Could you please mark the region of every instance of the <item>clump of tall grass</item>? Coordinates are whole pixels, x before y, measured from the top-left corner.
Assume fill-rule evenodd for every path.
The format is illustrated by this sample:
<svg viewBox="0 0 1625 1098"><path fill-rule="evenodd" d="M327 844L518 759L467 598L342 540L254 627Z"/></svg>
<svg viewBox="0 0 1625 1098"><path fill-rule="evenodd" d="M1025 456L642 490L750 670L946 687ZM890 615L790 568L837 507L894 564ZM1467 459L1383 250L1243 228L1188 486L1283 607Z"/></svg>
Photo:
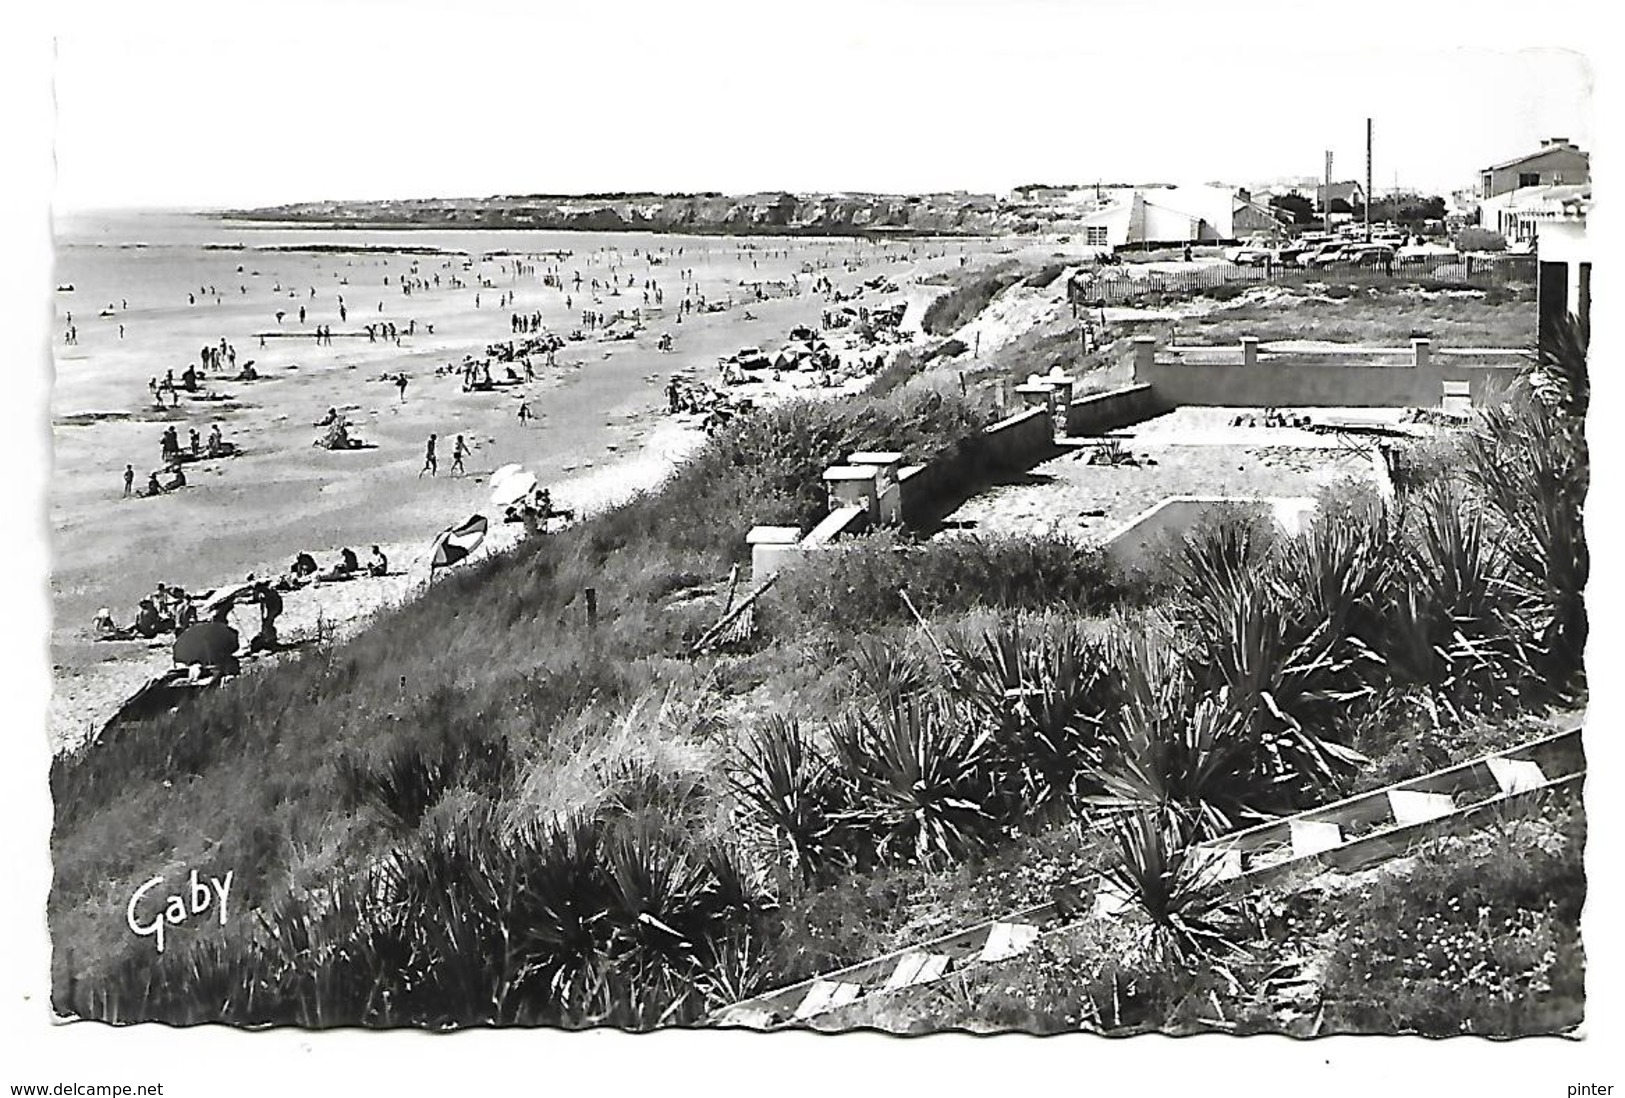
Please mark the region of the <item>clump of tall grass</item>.
<svg viewBox="0 0 1625 1098"><path fill-rule="evenodd" d="M949 335L976 318L995 296L1024 277L1023 272L1013 264L1005 263L969 275L951 290L935 299L927 308L922 318L922 326L927 333L938 336Z"/></svg>
<svg viewBox="0 0 1625 1098"><path fill-rule="evenodd" d="M914 621L915 612L933 618L984 606L1005 610L1063 610L1084 615L1098 614L1133 596L1128 579L1103 551L1051 533L1030 537L950 537L917 542L883 532L804 555L780 576L776 598L764 611L764 626L784 636L800 636L819 628L846 634L864 633L883 625Z"/></svg>
<svg viewBox="0 0 1625 1098"><path fill-rule="evenodd" d="M648 814L583 813L515 828L489 807L413 837L361 873L333 885L322 901L283 902L261 912L252 930L171 950L159 958L135 957L79 1001L58 1002L59 1008L109 1019L252 1024L465 1026L483 1024L610 1025L634 1029L690 1020L761 979L751 959L767 909L765 897L731 846L693 837Z"/></svg>

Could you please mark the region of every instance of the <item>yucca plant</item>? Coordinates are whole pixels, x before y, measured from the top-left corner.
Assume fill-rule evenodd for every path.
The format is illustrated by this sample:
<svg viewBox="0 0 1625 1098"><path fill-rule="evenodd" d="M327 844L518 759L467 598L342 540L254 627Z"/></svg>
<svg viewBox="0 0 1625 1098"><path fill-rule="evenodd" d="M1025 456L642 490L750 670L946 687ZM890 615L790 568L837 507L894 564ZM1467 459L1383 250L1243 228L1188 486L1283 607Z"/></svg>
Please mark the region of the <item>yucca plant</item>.
<svg viewBox="0 0 1625 1098"><path fill-rule="evenodd" d="M955 646L950 657L955 670L953 692L972 718L991 732L989 750L995 796L1012 810L1017 808L1035 822L1052 823L1073 811L1084 791L1080 784L1090 765L1098 760L1103 716L1110 703L1102 644L1086 637L1076 625L1069 623L1030 633L1017 621L982 635L980 646Z"/></svg>
<svg viewBox="0 0 1625 1098"><path fill-rule="evenodd" d="M1583 424L1589 407L1588 326L1572 317L1548 334L1536 365L1525 374L1507 402L1488 409L1464 444L1463 472L1492 514L1504 540L1509 576L1528 600L1542 605L1544 622L1535 639L1535 655L1543 680L1553 694L1571 700L1584 692L1583 655L1589 626L1583 597L1591 563L1583 527L1583 509L1589 486L1589 459Z"/></svg>
<svg viewBox="0 0 1625 1098"><path fill-rule="evenodd" d="M1385 603L1400 552L1397 524L1380 505L1370 503L1352 510L1342 510L1319 514L1302 536L1283 541L1270 573L1278 595L1288 609L1296 611L1298 631L1308 634L1322 623L1331 661L1326 670L1328 698L1340 706L1370 694L1382 677L1382 661L1373 643L1385 627Z"/></svg>
<svg viewBox="0 0 1625 1098"><path fill-rule="evenodd" d="M706 864L657 821L644 817L619 822L603 840L603 855L609 916L618 953L634 953L639 961L654 961L687 968L710 915Z"/></svg>
<svg viewBox="0 0 1625 1098"><path fill-rule="evenodd" d="M1245 579L1238 574L1214 594L1195 620L1189 658L1198 687L1218 697L1226 711L1240 719L1255 749L1255 776L1277 792L1276 811L1286 811L1333 784L1364 759L1321 733L1333 726L1347 701L1359 693L1346 690L1344 676L1354 656L1341 650L1330 623L1301 618L1260 571Z"/></svg>
<svg viewBox="0 0 1625 1098"><path fill-rule="evenodd" d="M748 733L729 766L728 781L735 794L775 836L788 867L806 882L846 858L840 843L841 831L834 817L842 805L842 789L833 766L795 719L774 715Z"/></svg>
<svg viewBox="0 0 1625 1098"><path fill-rule="evenodd" d="M1539 606L1509 574L1508 542L1494 534L1474 500L1457 485L1441 480L1428 487L1406 507L1410 535L1392 604L1391 626L1381 644L1393 678L1401 685L1427 688L1454 714L1466 708L1494 711L1516 702L1533 677L1531 643L1543 630Z"/></svg>
<svg viewBox="0 0 1625 1098"><path fill-rule="evenodd" d="M1200 860L1192 856L1196 830L1194 823L1177 809L1139 811L1121 816L1114 822L1119 858L1103 872L1105 884L1129 899L1148 923L1144 949L1154 963L1188 966L1198 963L1220 969L1223 959L1240 952L1232 940L1235 922L1212 886L1214 882Z"/></svg>
<svg viewBox="0 0 1625 1098"><path fill-rule="evenodd" d="M1215 633L1224 628L1226 608L1238 593L1255 585L1262 571L1269 564L1275 539L1259 520L1241 514L1221 514L1198 523L1180 542L1171 562L1186 614L1206 633Z"/></svg>
<svg viewBox="0 0 1625 1098"><path fill-rule="evenodd" d="M552 1006L565 1013L586 1008L610 963L610 931L607 889L603 874L600 825L593 816L580 811L541 827L526 845L521 884L520 906L525 919L518 929L525 979L540 981Z"/></svg>
<svg viewBox="0 0 1625 1098"><path fill-rule="evenodd" d="M883 708L878 715L851 714L831 730L844 777L851 787L851 806L833 817L867 835L881 861L900 861L923 865L941 865L986 848L1002 821L991 808L993 793L988 751L990 733L960 719L938 700L914 696Z"/></svg>
<svg viewBox="0 0 1625 1098"><path fill-rule="evenodd" d="M1282 798L1274 787L1278 777L1262 767L1259 746L1243 718L1212 697L1204 698L1190 712L1161 691L1152 702L1127 704L1119 717L1117 738L1105 760L1091 771L1101 790L1090 802L1109 811L1130 813L1179 811L1192 820L1198 838L1214 837L1249 822L1269 817Z"/></svg>
<svg viewBox="0 0 1625 1098"><path fill-rule="evenodd" d="M855 645L853 656L859 682L869 696L885 705L907 696L921 692L931 685L934 677L930 665L915 651L902 644L894 644L873 636L861 636Z"/></svg>

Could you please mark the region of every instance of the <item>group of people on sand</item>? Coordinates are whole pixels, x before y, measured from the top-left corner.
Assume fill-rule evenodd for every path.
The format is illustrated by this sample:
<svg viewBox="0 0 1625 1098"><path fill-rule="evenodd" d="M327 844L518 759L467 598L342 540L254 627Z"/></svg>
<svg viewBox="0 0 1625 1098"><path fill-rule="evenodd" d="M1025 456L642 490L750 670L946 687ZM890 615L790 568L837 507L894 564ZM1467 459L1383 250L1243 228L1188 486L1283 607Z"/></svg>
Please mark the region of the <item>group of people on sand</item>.
<svg viewBox="0 0 1625 1098"><path fill-rule="evenodd" d="M381 339L399 346L402 334L409 336L415 335L416 322L414 318L408 320L404 334L393 321L363 325L370 343L376 342ZM432 325L427 325L426 329L431 335L433 331Z"/></svg>
<svg viewBox="0 0 1625 1098"><path fill-rule="evenodd" d="M181 587L160 583L153 594L140 599L132 625L119 627L114 620L111 610L105 607L98 610L93 625L97 638L110 640L153 639L163 633L172 632L178 635L198 621L198 610L194 598Z"/></svg>
<svg viewBox="0 0 1625 1098"><path fill-rule="evenodd" d="M93 630L97 639L108 640L155 639L166 632L179 636L199 622L201 599L178 586L160 583L153 594L140 599L133 621L129 626L118 626L109 608L99 608L93 622ZM212 603L212 621L228 623L232 610L240 603L254 604L260 608L260 628L248 647L250 651L272 650L277 646L276 620L283 610L283 599L270 582L249 583L229 597L215 599Z"/></svg>
<svg viewBox="0 0 1625 1098"><path fill-rule="evenodd" d="M293 590L309 584L343 581L365 575L376 578L386 576L389 568L388 558L378 545L373 545L368 559L364 567L353 549L347 547L341 550L338 559L327 569L320 568L314 556L308 552L299 553L277 585L281 590Z"/></svg>
<svg viewBox="0 0 1625 1098"><path fill-rule="evenodd" d="M134 487L135 475L133 465L127 464L123 472L123 496L146 498L171 492L188 486L183 464L187 461L228 456L235 451L232 446L224 441L219 424L211 426L206 445L202 440L196 428L190 428L188 444L183 447L176 426L166 427L160 438L162 468L149 473L147 484L139 491Z"/></svg>

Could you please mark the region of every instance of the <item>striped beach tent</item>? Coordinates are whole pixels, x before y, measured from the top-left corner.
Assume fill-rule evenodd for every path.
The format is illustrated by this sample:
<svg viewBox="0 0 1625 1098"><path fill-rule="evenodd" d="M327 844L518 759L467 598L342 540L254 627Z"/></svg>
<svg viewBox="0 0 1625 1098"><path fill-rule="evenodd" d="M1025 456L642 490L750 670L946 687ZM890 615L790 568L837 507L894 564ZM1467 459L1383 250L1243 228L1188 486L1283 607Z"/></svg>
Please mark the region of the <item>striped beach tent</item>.
<svg viewBox="0 0 1625 1098"><path fill-rule="evenodd" d="M476 514L462 524L441 532L435 540L430 562L431 571L454 564L464 559L480 545L487 531L487 521L484 516Z"/></svg>

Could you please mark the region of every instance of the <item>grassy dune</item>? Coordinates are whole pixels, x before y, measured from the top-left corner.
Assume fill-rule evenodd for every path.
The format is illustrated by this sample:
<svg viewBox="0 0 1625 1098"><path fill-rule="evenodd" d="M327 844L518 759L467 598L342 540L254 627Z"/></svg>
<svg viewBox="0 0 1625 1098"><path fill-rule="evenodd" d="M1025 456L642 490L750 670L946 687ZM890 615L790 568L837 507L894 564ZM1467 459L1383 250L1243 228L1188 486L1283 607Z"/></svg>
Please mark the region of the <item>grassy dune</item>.
<svg viewBox="0 0 1625 1098"><path fill-rule="evenodd" d="M331 1024L607 1024L638 1028L693 1021L716 1005L909 940L949 920L1042 897L1054 882L1083 868L1133 862L1101 837L1135 826L1182 845L1261 814L1290 812L1415 765L1418 740L1470 753L1488 727L1583 698L1585 550L1577 520L1585 489L1583 349L1570 348L1451 452L1412 471L1396 512L1356 497L1326 511L1306 539L1285 541L1252 524L1221 519L1123 577L1098 554L1059 539L961 539L921 545L883 535L816 557L784 576L746 641L696 660L688 649L720 612L753 523L809 524L825 508L818 473L853 449L893 448L975 477L985 409L917 382L837 403L788 405L736 421L656 492L571 530L456 572L347 643L313 650L56 764L52 921L57 1009L97 1018ZM225 930L178 929L162 959L123 927L123 903L140 881L234 871L237 917ZM1144 894L1134 941L1157 957L1164 991L1205 970L1204 942L1181 937L1179 914ZM1562 901L1532 934L1572 950L1572 873L1559 871ZM1479 1000L1459 999L1492 1032L1514 1024ZM1414 914L1395 893L1368 932ZM1572 994L1565 967L1533 995ZM1421 1016L1391 991L1389 1019ZM585 614L585 589L599 593L596 625ZM1561 1003L1534 1023L1567 1024Z"/></svg>

